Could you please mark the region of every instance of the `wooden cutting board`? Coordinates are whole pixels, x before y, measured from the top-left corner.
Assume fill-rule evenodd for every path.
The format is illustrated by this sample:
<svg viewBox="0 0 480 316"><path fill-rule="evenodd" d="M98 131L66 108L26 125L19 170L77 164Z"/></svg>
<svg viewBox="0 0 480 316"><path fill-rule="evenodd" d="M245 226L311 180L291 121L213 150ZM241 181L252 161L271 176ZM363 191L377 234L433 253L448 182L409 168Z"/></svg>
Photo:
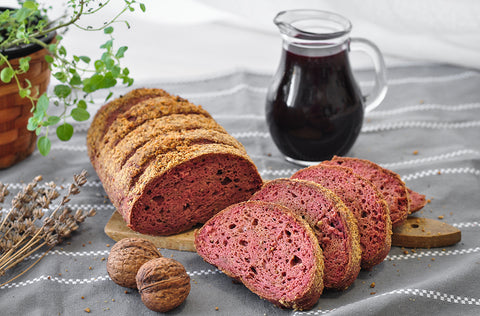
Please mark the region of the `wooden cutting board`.
<svg viewBox="0 0 480 316"><path fill-rule="evenodd" d="M128 227L120 214L115 211L106 225L104 230L107 235L115 241L119 241L120 239L134 237L143 238L151 241L159 248L196 252L194 245L194 232L199 228L194 228L188 231L176 235L166 236L152 236L139 233L132 230Z"/></svg>
<svg viewBox="0 0 480 316"><path fill-rule="evenodd" d="M405 223L394 229L392 239L392 246L397 246L415 248L427 248L442 247L452 245L461 240L461 231L452 226L440 221L426 218L414 217L409 217ZM128 228L122 217L118 212L114 212L105 227L105 233L111 238L116 241L124 238L133 237L140 237L151 241L159 248L196 252L194 245L194 235L197 227L183 233L169 236L154 236L142 234L134 231Z"/></svg>
<svg viewBox="0 0 480 316"><path fill-rule="evenodd" d="M442 221L426 218L410 216L405 223L393 229L392 246L399 246L413 248L428 248L443 247L453 245L457 243L461 240L461 231L458 229Z"/></svg>

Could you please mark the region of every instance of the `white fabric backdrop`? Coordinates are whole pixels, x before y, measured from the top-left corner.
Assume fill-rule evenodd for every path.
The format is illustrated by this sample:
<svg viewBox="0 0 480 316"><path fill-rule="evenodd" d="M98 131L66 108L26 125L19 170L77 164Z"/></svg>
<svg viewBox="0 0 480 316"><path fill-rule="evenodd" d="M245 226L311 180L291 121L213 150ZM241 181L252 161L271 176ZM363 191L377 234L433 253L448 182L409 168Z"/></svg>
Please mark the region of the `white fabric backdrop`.
<svg viewBox="0 0 480 316"><path fill-rule="evenodd" d="M480 1L470 0L391 0L387 1L373 0L342 0L338 1L316 0L244 0L240 1L218 0L139 0L147 5L147 12L128 13L126 17L131 25L130 30L120 23L116 27L115 36L117 44L129 46L125 61L137 80L181 78L228 72L238 69L244 69L271 74L277 67L281 49L280 37L272 21L277 12L284 9L311 8L334 11L348 17L353 24L352 36L368 38L377 44L386 57L387 67L414 63L439 62L480 69ZM104 42L103 34L87 33L72 28L63 41L71 53L98 55L98 46ZM112 16L123 2L119 0L110 2L108 11L103 12L105 19ZM370 67L369 60L354 55L356 67ZM93 19L82 19L82 25L103 23L102 16ZM5 0L7 4L17 1Z"/></svg>

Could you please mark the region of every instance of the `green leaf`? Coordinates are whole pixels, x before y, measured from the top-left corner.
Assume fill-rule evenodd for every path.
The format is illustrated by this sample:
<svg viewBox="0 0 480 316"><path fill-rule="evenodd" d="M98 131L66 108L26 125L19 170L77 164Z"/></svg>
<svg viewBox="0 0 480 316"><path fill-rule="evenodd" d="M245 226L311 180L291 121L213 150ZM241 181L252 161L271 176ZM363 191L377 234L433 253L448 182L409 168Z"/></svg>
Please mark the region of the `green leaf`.
<svg viewBox="0 0 480 316"><path fill-rule="evenodd" d="M35 131L37 128L39 124L38 125L38 120L34 117L30 117L28 121L27 129L30 131Z"/></svg>
<svg viewBox="0 0 480 316"><path fill-rule="evenodd" d="M143 12L147 11L146 10L145 4L144 3L140 3L140 8L142 11Z"/></svg>
<svg viewBox="0 0 480 316"><path fill-rule="evenodd" d="M69 84L73 86L77 85L81 85L82 81L80 75L79 77L78 73L75 73L72 77L69 83Z"/></svg>
<svg viewBox="0 0 480 316"><path fill-rule="evenodd" d="M42 94L38 100L35 109L35 111L34 116L35 114L36 113L40 113L43 115L47 110L49 106L49 99L45 93L43 94ZM42 117L43 119L43 116Z"/></svg>
<svg viewBox="0 0 480 316"><path fill-rule="evenodd" d="M109 49L113 46L113 42L112 40L108 40L108 41L101 45L100 48L104 48L108 50Z"/></svg>
<svg viewBox="0 0 480 316"><path fill-rule="evenodd" d="M52 64L54 62L54 58L50 55L45 55L45 60L50 64Z"/></svg>
<svg viewBox="0 0 480 316"><path fill-rule="evenodd" d="M20 24L24 22L32 12L33 11L27 8L23 7L15 11L15 17L16 21Z"/></svg>
<svg viewBox="0 0 480 316"><path fill-rule="evenodd" d="M57 45L56 43L52 44L49 44L47 47L49 52L54 53L56 51Z"/></svg>
<svg viewBox="0 0 480 316"><path fill-rule="evenodd" d="M3 69L2 70L0 73L0 78L2 82L6 83L10 83L14 75L14 71L11 68L7 67Z"/></svg>
<svg viewBox="0 0 480 316"><path fill-rule="evenodd" d="M10 18L10 13L11 11L7 9L1 13L0 16L0 23L7 22Z"/></svg>
<svg viewBox="0 0 480 316"><path fill-rule="evenodd" d="M31 59L31 57L27 56L28 57L23 57L19 59L19 68L24 72L28 72L29 68L29 63Z"/></svg>
<svg viewBox="0 0 480 316"><path fill-rule="evenodd" d="M72 109L71 114L73 119L77 121L85 121L89 119L90 115L85 109L79 108L77 108L79 107Z"/></svg>
<svg viewBox="0 0 480 316"><path fill-rule="evenodd" d="M54 91L55 95L59 97L60 98L65 98L69 96L71 92L71 88L69 86L65 85L57 85L54 87Z"/></svg>
<svg viewBox="0 0 480 316"><path fill-rule="evenodd" d="M61 118L57 116L49 116L47 120L44 123L45 126L54 125L58 124L60 122Z"/></svg>
<svg viewBox="0 0 480 316"><path fill-rule="evenodd" d="M31 94L31 90L29 89L19 89L19 95L21 98L25 98L27 96Z"/></svg>
<svg viewBox="0 0 480 316"><path fill-rule="evenodd" d="M124 56L125 50L126 52L128 48L127 46L124 46L120 47L115 55L116 58L123 58Z"/></svg>
<svg viewBox="0 0 480 316"><path fill-rule="evenodd" d="M54 77L61 82L64 83L68 80L68 75L63 72L55 72L57 73L53 74Z"/></svg>
<svg viewBox="0 0 480 316"><path fill-rule="evenodd" d="M119 77L121 73L121 69L118 65L114 65L110 70L111 72L114 76L115 77Z"/></svg>
<svg viewBox="0 0 480 316"><path fill-rule="evenodd" d="M102 88L102 84L104 80L104 76L100 74L96 74L91 77L84 80L83 82L84 88L83 86L83 91L87 93L90 93Z"/></svg>
<svg viewBox="0 0 480 316"><path fill-rule="evenodd" d="M106 34L112 34L114 30L114 28L110 26L106 28L105 27L104 32Z"/></svg>
<svg viewBox="0 0 480 316"><path fill-rule="evenodd" d="M89 64L91 60L90 57L86 56L79 56L80 59L84 62L88 64L88 62Z"/></svg>
<svg viewBox="0 0 480 316"><path fill-rule="evenodd" d="M24 8L32 10L36 10L38 6L38 4L34 1L25 1L23 5L23 9Z"/></svg>
<svg viewBox="0 0 480 316"><path fill-rule="evenodd" d="M57 127L56 132L58 138L63 141L67 141L70 140L73 135L74 130L72 125L69 124L69 123L65 123Z"/></svg>
<svg viewBox="0 0 480 316"><path fill-rule="evenodd" d="M39 138L37 144L39 151L43 156L47 156L50 151L51 147L51 141L45 136L43 136Z"/></svg>
<svg viewBox="0 0 480 316"><path fill-rule="evenodd" d="M114 77L112 73L111 72L107 72L104 77L104 79L102 83L101 88L107 89L105 88L110 88L116 85L117 81Z"/></svg>
<svg viewBox="0 0 480 316"><path fill-rule="evenodd" d="M115 64L115 62L111 57L107 56L104 61L105 62L105 66L109 71Z"/></svg>
<svg viewBox="0 0 480 316"><path fill-rule="evenodd" d="M64 56L66 56L67 52L65 47L63 46L61 46L58 50L59 55Z"/></svg>
<svg viewBox="0 0 480 316"><path fill-rule="evenodd" d="M96 60L94 64L96 71L98 72L102 71L105 66L105 63L101 60Z"/></svg>
<svg viewBox="0 0 480 316"><path fill-rule="evenodd" d="M85 109L86 111L87 105L87 104L85 100L81 100L79 101L78 102L77 107L83 109Z"/></svg>

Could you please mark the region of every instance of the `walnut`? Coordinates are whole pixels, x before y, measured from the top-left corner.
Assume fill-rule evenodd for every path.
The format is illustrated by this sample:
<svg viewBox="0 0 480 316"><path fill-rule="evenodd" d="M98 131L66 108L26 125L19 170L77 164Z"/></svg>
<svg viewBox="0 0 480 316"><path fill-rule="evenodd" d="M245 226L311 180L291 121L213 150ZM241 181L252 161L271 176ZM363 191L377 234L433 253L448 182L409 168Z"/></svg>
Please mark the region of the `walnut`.
<svg viewBox="0 0 480 316"><path fill-rule="evenodd" d="M138 270L144 263L152 259L157 258L162 256L153 243L145 239L139 238L124 238L116 243L111 250L107 260L107 271L111 279L116 283L121 286L136 289L136 280L135 278Z"/></svg>
<svg viewBox="0 0 480 316"><path fill-rule="evenodd" d="M190 291L190 278L182 264L174 259L163 257L151 260L144 264L139 270L136 277L137 286L143 302L149 309L159 312L167 312L179 306L187 297Z"/></svg>

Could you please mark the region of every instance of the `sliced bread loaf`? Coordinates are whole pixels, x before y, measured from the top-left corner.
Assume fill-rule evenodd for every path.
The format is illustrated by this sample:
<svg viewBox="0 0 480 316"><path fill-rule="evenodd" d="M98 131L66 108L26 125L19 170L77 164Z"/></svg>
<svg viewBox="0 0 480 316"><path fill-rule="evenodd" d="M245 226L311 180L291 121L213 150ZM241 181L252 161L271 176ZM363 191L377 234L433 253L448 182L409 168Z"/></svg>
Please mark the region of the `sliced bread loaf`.
<svg viewBox="0 0 480 316"><path fill-rule="evenodd" d="M249 200L260 200L280 204L287 207L307 221L312 228L318 240L323 251L325 268L324 275L324 287L343 290L349 287L356 279L360 270L361 250L360 246L357 222L352 213L339 198L330 190L314 182L294 179L276 179L266 183L262 188L252 196Z"/></svg>
<svg viewBox="0 0 480 316"><path fill-rule="evenodd" d="M121 105L113 101L114 111L102 107L104 114L98 116L99 123L107 132L100 138L100 129L92 125L89 131L90 138L87 144L91 153L91 161L111 201L131 229L142 233L154 235L170 235L187 230L198 224L203 223L216 213L231 204L246 200L264 183L255 166L240 143L230 135L202 108L178 97L166 96L145 99L135 104ZM105 120L115 119L108 124L101 121L102 116Z"/></svg>
<svg viewBox="0 0 480 316"><path fill-rule="evenodd" d="M392 171L382 167L375 163L368 160L356 158L334 156L332 160L323 162L326 164L332 164L352 168L354 172L367 179L374 184L381 193L389 208L393 228L405 222L410 210L410 202L407 187L398 174Z"/></svg>
<svg viewBox="0 0 480 316"><path fill-rule="evenodd" d="M313 181L333 191L345 204L352 212L356 218L358 223L360 236L360 243L362 250L362 255L361 266L365 269L370 269L384 260L388 253L391 247L391 241L392 227L387 204L383 199L381 194L373 184L364 178L354 172L349 168L338 166L321 164L298 170L291 178Z"/></svg>
<svg viewBox="0 0 480 316"><path fill-rule="evenodd" d="M323 266L322 251L313 232L308 224L286 207L277 204L260 201L249 201L231 205L213 217L196 233L195 246L198 253L206 261L216 266L227 275L240 281L250 290L261 297L281 307L302 310L312 308L318 300L323 290Z"/></svg>

